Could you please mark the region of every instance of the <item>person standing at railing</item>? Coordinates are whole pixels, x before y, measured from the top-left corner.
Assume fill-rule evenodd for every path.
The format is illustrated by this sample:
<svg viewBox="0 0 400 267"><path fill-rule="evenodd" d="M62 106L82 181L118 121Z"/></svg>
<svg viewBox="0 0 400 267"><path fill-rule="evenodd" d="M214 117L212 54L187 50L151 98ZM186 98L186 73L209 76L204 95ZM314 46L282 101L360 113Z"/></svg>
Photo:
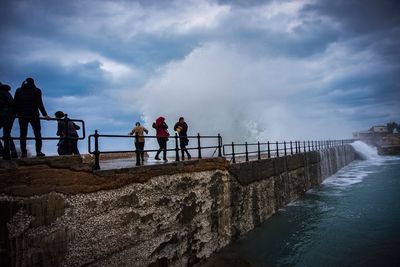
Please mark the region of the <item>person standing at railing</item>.
<svg viewBox="0 0 400 267"><path fill-rule="evenodd" d="M178 122L175 124L174 129L178 133L180 141L180 145L182 156L182 160L184 160L184 157L185 153L186 153L189 160L191 159L191 156L186 147L188 145L189 141L189 140L187 137L188 126L183 117L180 117Z"/></svg>
<svg viewBox="0 0 400 267"><path fill-rule="evenodd" d="M156 129L156 133L157 141L159 145L159 149L156 154L155 158L156 160L160 160L159 155L163 150L163 160L167 162L167 156L166 158L167 152L167 145L169 134L168 130L168 126L165 122L165 118L164 117L160 117L155 120L157 121L153 123L152 127Z"/></svg>
<svg viewBox="0 0 400 267"><path fill-rule="evenodd" d="M138 122L136 122L135 126L129 134L130 135L134 135L136 136L135 141L135 149L140 152L136 155L139 156L140 154L141 161L144 162L144 148L145 142L144 133L148 134L148 130L144 127Z"/></svg>
<svg viewBox="0 0 400 267"><path fill-rule="evenodd" d="M59 150L57 150L59 155L80 155L78 148L78 140L79 136L77 132L80 128L79 126L69 119L68 120L67 114L61 111L56 111L55 116L58 120L57 131L56 135L61 137L57 145Z"/></svg>
<svg viewBox="0 0 400 267"><path fill-rule="evenodd" d="M2 145L0 141L0 153L4 160L9 160L12 158L17 158L18 156L16 150L15 145L11 137L11 133L12 127L14 120L15 114L13 104L13 98L10 93L11 87L8 85L0 83L0 129L3 129L4 147Z"/></svg>
<svg viewBox="0 0 400 267"><path fill-rule="evenodd" d="M14 103L15 107L16 115L21 116L18 120L19 120L20 131L21 157L27 157L26 140L29 123L33 130L36 141L36 156L41 157L46 156L42 152L41 125L39 117L39 110L46 119L50 118L47 114L42 99L42 94L41 89L37 88L32 78L27 78L22 84L20 88L17 89L14 98Z"/></svg>

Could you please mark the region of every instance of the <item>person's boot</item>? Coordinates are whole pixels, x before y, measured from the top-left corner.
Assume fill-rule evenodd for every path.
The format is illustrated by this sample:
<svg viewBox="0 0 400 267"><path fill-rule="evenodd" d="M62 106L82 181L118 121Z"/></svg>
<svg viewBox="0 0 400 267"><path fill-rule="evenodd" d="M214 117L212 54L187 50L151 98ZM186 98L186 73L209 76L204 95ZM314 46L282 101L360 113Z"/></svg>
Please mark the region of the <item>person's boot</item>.
<svg viewBox="0 0 400 267"><path fill-rule="evenodd" d="M189 161L191 158L191 156L187 150L186 153L187 151L187 157Z"/></svg>
<svg viewBox="0 0 400 267"><path fill-rule="evenodd" d="M155 157L155 160L162 160L159 158L159 154L158 151Z"/></svg>
<svg viewBox="0 0 400 267"><path fill-rule="evenodd" d="M23 158L27 158L27 152L22 152L20 157Z"/></svg>
<svg viewBox="0 0 400 267"><path fill-rule="evenodd" d="M39 152L37 153L37 157L44 157L47 155L43 154L45 153Z"/></svg>
<svg viewBox="0 0 400 267"><path fill-rule="evenodd" d="M185 158L184 153L182 150L182 157L181 155L182 160L183 162Z"/></svg>

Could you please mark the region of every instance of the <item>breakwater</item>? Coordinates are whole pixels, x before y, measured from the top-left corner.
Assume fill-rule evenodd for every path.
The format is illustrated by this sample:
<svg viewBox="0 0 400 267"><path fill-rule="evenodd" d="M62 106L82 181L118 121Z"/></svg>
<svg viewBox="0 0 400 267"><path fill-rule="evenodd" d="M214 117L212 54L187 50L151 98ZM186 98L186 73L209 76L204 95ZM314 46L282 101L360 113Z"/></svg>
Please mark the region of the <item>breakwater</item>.
<svg viewBox="0 0 400 267"><path fill-rule="evenodd" d="M22 161L15 165L0 169L0 209L1 213L0 230L1 243L0 266L80 266L84 265L99 266L109 265L152 266L193 266L262 223L283 206L302 195L309 189L320 184L324 179L355 159L355 151L349 144L323 150L303 153L285 157L266 159L235 164L231 164L223 158L207 159L136 168L94 172L77 157L69 157L62 159L39 159L35 161Z"/></svg>

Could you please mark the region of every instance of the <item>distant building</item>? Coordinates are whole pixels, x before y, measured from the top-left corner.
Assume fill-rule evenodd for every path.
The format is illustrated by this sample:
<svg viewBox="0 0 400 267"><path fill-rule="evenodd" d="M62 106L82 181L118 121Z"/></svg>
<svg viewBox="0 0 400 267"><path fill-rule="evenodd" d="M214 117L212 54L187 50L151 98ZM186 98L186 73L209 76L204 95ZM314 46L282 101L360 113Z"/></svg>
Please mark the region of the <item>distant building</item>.
<svg viewBox="0 0 400 267"><path fill-rule="evenodd" d="M388 133L388 131L387 126L374 126L369 130L372 131L374 133Z"/></svg>
<svg viewBox="0 0 400 267"><path fill-rule="evenodd" d="M389 132L386 126L373 126L367 131L365 131L353 132L353 138L356 139L367 139L374 138L375 135L384 134L388 134Z"/></svg>

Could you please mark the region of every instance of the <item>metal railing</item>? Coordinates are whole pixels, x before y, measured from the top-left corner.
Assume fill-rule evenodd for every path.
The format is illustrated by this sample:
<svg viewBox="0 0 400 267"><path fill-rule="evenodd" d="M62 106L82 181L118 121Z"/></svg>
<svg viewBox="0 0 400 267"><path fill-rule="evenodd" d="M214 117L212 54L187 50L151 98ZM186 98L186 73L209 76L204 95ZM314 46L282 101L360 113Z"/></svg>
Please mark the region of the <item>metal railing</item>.
<svg viewBox="0 0 400 267"><path fill-rule="evenodd" d="M65 139L84 140L86 137L85 123L83 120L79 119L71 119L66 116L65 117L60 119L54 118L37 117L33 116L12 116L12 118L16 119L20 118L27 119L37 119L47 121L64 121L67 125L68 121L75 122L77 122L81 124L80 130L82 130L82 136L78 137L68 137L68 127L65 127L66 133L65 132L66 137L61 137ZM60 138L59 136L55 137L43 137L43 136L39 138L33 137L24 137L26 138L16 137L12 136L11 139L16 140L24 139L27 140L37 140L35 139L44 140L59 140ZM4 140L5 138L3 135L0 139Z"/></svg>
<svg viewBox="0 0 400 267"><path fill-rule="evenodd" d="M330 148L331 147L347 144L352 142L354 140L348 139L344 140L335 140L301 141L268 142L246 143L239 143L223 144L223 156L230 156L232 163L236 163L236 158L239 156L244 156L245 162L249 161L249 156L253 155L257 155L257 160L260 160L262 155L266 155L267 158L284 156L313 151Z"/></svg>
<svg viewBox="0 0 400 267"><path fill-rule="evenodd" d="M150 136L148 135L144 136L118 135L103 135L98 133L96 129L94 134L88 136L88 152L94 156L94 170L100 170L100 154L125 153L136 153L136 166L141 166L140 157L140 153L145 152L155 152L159 149L147 149L139 150L141 149L127 150L108 150L106 151L100 150L99 142L101 138L122 138L135 139L135 142L138 142L138 138L151 139L157 139L157 136ZM197 141L197 147L186 147L186 150L197 150L197 156L200 160L202 157L202 151L206 149L215 149L218 153L218 157L222 157L222 138L220 134L216 136L200 135L199 133L195 136L184 136L189 139L193 139ZM181 150L179 147L180 137L176 132L175 135L167 137L174 139L174 148L168 148L164 151L175 151L175 161L180 161L179 151ZM202 146L200 141L204 139L216 139L219 144L212 146ZM92 138L94 144L94 148L92 151Z"/></svg>

